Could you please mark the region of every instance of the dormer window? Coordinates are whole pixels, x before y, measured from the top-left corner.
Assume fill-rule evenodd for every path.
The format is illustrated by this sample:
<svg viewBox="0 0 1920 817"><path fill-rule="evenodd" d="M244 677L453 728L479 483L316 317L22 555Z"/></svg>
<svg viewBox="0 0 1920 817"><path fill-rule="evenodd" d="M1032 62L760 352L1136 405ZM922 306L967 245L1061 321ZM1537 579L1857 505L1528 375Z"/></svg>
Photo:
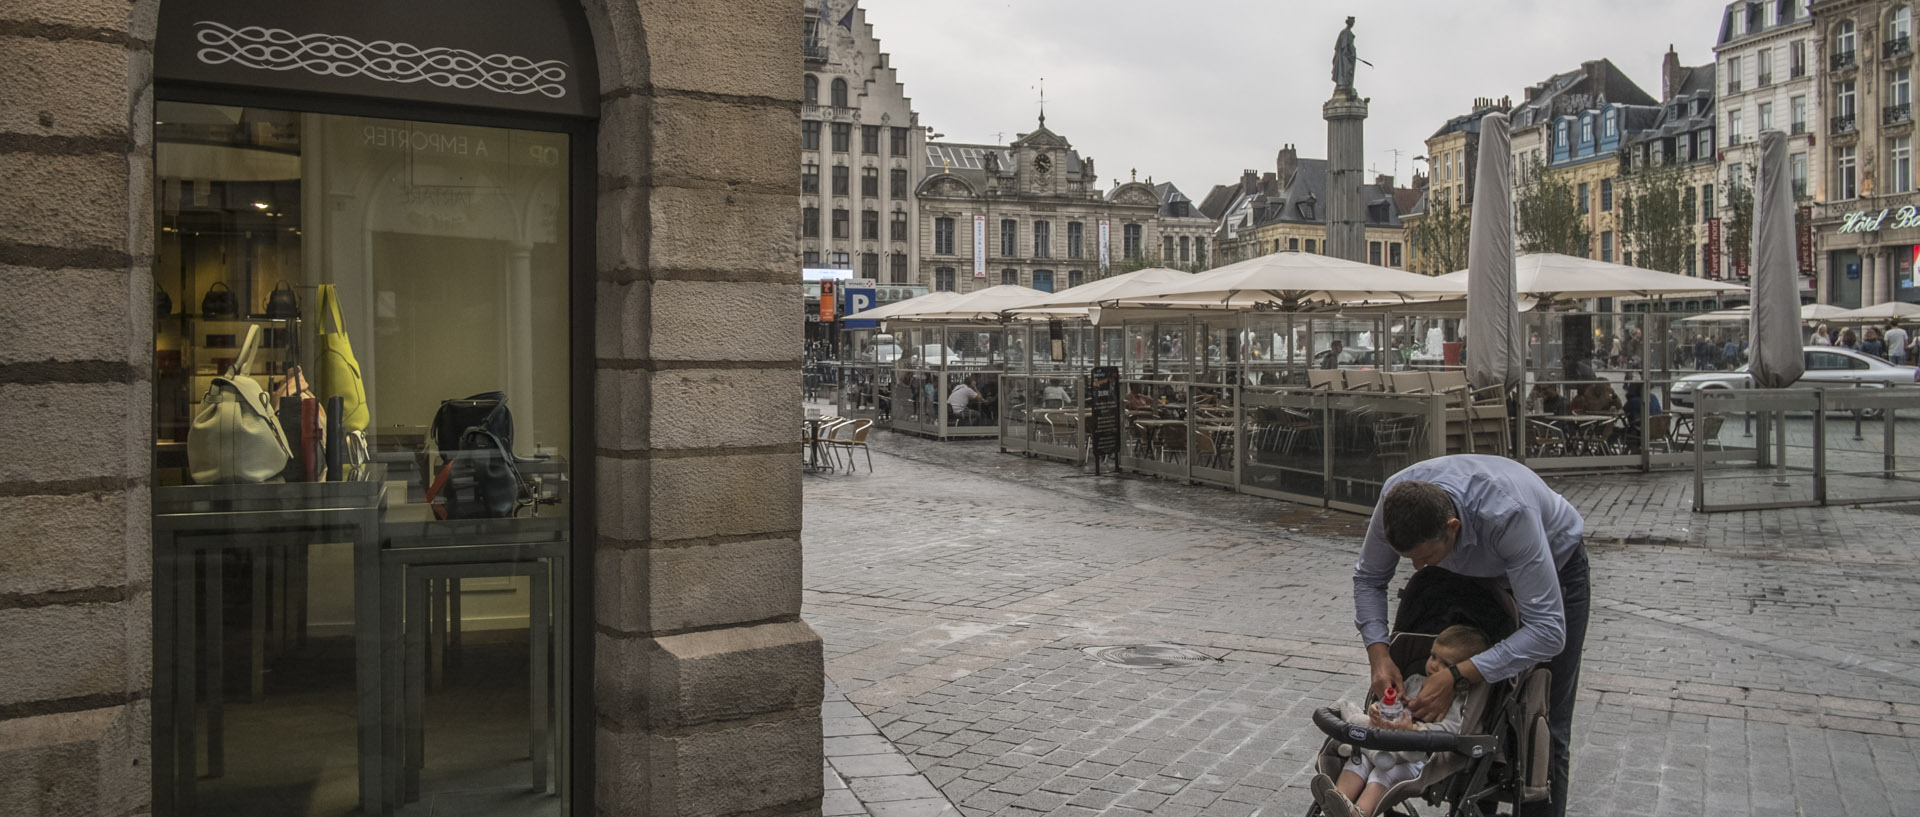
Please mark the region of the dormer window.
<svg viewBox="0 0 1920 817"><path fill-rule="evenodd" d="M1565 149L1568 145L1568 138L1569 130L1566 122L1561 122L1556 129L1556 134L1557 146Z"/></svg>
<svg viewBox="0 0 1920 817"><path fill-rule="evenodd" d="M1611 139L1618 136L1617 112L1610 111L1605 115L1603 129L1605 137Z"/></svg>
<svg viewBox="0 0 1920 817"><path fill-rule="evenodd" d="M1580 139L1582 144L1588 144L1593 142L1594 136L1592 117L1582 117L1581 122L1581 126Z"/></svg>

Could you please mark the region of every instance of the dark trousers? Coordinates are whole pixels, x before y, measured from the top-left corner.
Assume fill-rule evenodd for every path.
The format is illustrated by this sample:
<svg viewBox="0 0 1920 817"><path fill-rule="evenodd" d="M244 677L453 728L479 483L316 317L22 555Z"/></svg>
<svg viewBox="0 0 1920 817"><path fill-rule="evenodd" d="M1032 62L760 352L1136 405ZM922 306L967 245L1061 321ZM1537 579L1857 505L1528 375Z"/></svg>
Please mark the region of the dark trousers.
<svg viewBox="0 0 1920 817"><path fill-rule="evenodd" d="M1590 612L1590 579L1588 559L1583 547L1572 555L1558 573L1565 613L1565 642L1562 652L1542 665L1552 673L1549 695L1549 728L1551 736L1550 800L1526 804L1521 809L1522 817L1560 817L1567 812L1570 760L1571 730L1584 643Z"/></svg>

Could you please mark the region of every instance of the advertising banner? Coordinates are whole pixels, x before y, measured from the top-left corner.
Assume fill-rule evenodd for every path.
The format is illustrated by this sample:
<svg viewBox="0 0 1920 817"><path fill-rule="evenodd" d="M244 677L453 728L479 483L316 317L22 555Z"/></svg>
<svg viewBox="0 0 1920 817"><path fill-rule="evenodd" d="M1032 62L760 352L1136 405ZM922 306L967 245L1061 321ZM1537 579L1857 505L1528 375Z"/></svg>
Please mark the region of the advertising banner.
<svg viewBox="0 0 1920 817"><path fill-rule="evenodd" d="M1707 220L1707 247L1704 277L1711 279L1720 279L1721 245L1721 220L1718 216Z"/></svg>
<svg viewBox="0 0 1920 817"><path fill-rule="evenodd" d="M1802 275L1813 275L1815 271L1812 220L1812 207L1800 207L1796 214L1797 253L1799 270Z"/></svg>
<svg viewBox="0 0 1920 817"><path fill-rule="evenodd" d="M1110 221L1102 218L1098 223L1098 255L1099 267L1103 272L1108 269L1110 258Z"/></svg>
<svg viewBox="0 0 1920 817"><path fill-rule="evenodd" d="M982 279L986 277L986 217L982 214L975 214L973 221L973 278Z"/></svg>

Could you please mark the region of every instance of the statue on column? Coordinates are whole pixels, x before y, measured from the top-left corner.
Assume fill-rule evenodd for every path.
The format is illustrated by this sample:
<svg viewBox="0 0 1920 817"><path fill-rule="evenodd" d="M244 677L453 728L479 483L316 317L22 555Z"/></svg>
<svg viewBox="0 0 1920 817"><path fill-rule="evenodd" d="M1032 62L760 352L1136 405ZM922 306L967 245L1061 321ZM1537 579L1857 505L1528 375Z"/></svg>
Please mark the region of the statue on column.
<svg viewBox="0 0 1920 817"><path fill-rule="evenodd" d="M1336 94L1344 91L1346 96L1354 96L1353 85L1358 60L1353 29L1355 18L1350 16L1346 20L1346 26L1337 36L1332 63L1332 76L1336 89Z"/></svg>

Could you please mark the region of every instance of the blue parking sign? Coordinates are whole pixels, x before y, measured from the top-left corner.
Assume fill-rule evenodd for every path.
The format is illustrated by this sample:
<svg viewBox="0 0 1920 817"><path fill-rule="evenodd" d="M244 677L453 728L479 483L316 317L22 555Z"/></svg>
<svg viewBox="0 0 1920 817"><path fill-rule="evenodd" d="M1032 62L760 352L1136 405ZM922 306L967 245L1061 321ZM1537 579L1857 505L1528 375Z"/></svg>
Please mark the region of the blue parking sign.
<svg viewBox="0 0 1920 817"><path fill-rule="evenodd" d="M877 289L870 287L862 287L842 286L839 290L843 329L868 329L877 328L877 321L858 319L859 313L873 309L877 303Z"/></svg>

